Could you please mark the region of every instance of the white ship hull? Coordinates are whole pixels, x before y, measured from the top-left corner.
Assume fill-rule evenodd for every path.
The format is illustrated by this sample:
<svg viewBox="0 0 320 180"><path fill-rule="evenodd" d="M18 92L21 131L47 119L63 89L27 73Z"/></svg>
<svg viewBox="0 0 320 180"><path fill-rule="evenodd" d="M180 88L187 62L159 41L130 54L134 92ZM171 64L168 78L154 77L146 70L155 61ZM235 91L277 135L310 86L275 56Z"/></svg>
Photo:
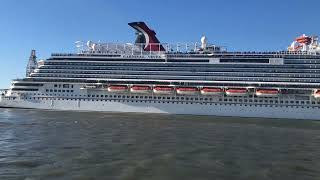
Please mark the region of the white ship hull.
<svg viewBox="0 0 320 180"><path fill-rule="evenodd" d="M201 49L197 44L191 45L186 44L186 49L181 48L181 44L171 46L167 44L163 46L153 32L144 22L133 22L128 24L137 31L137 40L135 44L103 43L95 43L88 41L85 46L83 42L77 41L78 53L53 53L48 59L37 61L35 50L31 52L26 71L26 78L13 80L10 87L1 93L0 107L7 107L83 111L129 112L205 115L299 119L320 119L320 51L315 51L318 45L316 36L302 36L296 39L290 51L270 52L230 52L219 46L208 44L204 36L201 42ZM302 51L303 43L309 43L310 51ZM302 43L295 47L298 42ZM177 47L176 51L172 47Z"/></svg>
<svg viewBox="0 0 320 180"><path fill-rule="evenodd" d="M0 103L0 107L27 108L56 110L79 111L94 111L117 112L127 112L150 113L182 114L203 115L226 116L251 117L272 118L302 119L320 120L320 114L319 107L294 106L278 105L250 105L238 104L216 103L195 103L177 102L173 103L152 101L133 101L119 100L111 101L91 100L87 101L71 100L38 100L28 99L12 100L2 99Z"/></svg>

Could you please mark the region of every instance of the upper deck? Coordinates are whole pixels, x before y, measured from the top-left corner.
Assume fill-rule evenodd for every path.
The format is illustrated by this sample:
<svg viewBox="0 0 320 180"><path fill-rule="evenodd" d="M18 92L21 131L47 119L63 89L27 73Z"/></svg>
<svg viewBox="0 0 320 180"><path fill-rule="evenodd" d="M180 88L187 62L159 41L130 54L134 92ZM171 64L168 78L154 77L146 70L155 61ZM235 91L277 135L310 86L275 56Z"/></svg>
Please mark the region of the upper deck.
<svg viewBox="0 0 320 180"><path fill-rule="evenodd" d="M150 29L144 22L133 22L128 25L136 30L136 39L134 43L98 43L90 41L85 42L81 41L76 42L77 53L69 54L53 53L52 57L69 57L73 56L96 57L101 57L99 56L107 57L152 59L187 58L185 57L192 58L239 57L270 58L282 58L291 56L294 58L318 58L320 54L320 47L318 43L318 36L308 36L304 35L297 38L286 51L270 52L228 52L225 47L209 44L207 38L203 36L200 43L188 43L164 44L159 41L154 30Z"/></svg>
<svg viewBox="0 0 320 180"><path fill-rule="evenodd" d="M174 45L170 44L165 44L155 43L152 45L160 48L157 50L144 50L143 48L147 44L113 43L95 43L94 48L86 45L82 42L78 41L76 44L77 49L77 53L52 53L52 57L70 57L74 56L89 57L107 57L130 58L144 58L148 59L163 58L184 58L188 57L201 58L228 57L267 58L281 58L285 57L304 58L308 59L313 58L320 58L320 52L302 51L292 51L262 52L257 52L253 51L247 52L242 52L236 51L234 52L228 51L223 47L212 45L207 45L206 49L201 48L202 45L199 43L179 43ZM161 50L160 47L164 47L164 50Z"/></svg>

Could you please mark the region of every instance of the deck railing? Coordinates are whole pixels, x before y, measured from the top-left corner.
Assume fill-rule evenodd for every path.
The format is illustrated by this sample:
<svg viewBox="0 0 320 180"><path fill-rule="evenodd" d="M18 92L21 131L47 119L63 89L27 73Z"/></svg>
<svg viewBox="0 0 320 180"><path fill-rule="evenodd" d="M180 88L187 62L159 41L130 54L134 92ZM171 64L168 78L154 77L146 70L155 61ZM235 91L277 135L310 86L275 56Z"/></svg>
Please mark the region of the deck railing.
<svg viewBox="0 0 320 180"><path fill-rule="evenodd" d="M272 56L279 57L285 55L320 55L320 53L307 51L283 51L271 52L266 51L260 52L253 51L247 52L240 52L235 51L233 52L227 51L225 47L216 46L211 44L207 44L206 49L201 48L202 45L199 43L185 43L169 44L165 44L155 43L146 45L146 44L115 43L97 43L93 45L89 46L82 44L80 46L78 41L77 49L77 53L53 53L52 56L87 56L102 55L115 56L115 57L124 55L133 56L142 56L146 55L151 56L172 55L184 55L182 54L189 55L223 55L246 56L258 55L267 56ZM153 46L152 51L151 48L147 48L147 46Z"/></svg>

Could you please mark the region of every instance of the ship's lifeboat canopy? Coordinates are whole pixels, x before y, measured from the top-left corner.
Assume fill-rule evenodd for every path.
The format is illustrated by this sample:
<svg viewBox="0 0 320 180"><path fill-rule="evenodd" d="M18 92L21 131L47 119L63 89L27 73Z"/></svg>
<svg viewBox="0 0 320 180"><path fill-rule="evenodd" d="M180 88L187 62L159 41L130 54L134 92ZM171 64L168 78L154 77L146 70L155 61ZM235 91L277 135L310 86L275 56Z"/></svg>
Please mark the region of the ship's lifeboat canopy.
<svg viewBox="0 0 320 180"><path fill-rule="evenodd" d="M244 96L248 94L248 90L245 88L230 88L226 90L226 94L230 96Z"/></svg>
<svg viewBox="0 0 320 180"><path fill-rule="evenodd" d="M256 91L256 95L259 96L278 96L280 92L278 89L257 89Z"/></svg>
<svg viewBox="0 0 320 180"><path fill-rule="evenodd" d="M176 89L178 94L184 94L188 95L197 94L198 92L198 88L194 87L180 87Z"/></svg>
<svg viewBox="0 0 320 180"><path fill-rule="evenodd" d="M247 89L243 88L229 88L231 89L227 89L226 92L235 93L247 93Z"/></svg>
<svg viewBox="0 0 320 180"><path fill-rule="evenodd" d="M225 91L221 88L215 87L203 87L201 90L201 94L204 95L214 95L223 94L224 92Z"/></svg>
<svg viewBox="0 0 320 180"><path fill-rule="evenodd" d="M108 91L113 92L122 92L127 91L128 87L124 85L112 85L108 87Z"/></svg>
<svg viewBox="0 0 320 180"><path fill-rule="evenodd" d="M151 87L149 86L133 86L132 85L131 90L140 91L147 91L151 90Z"/></svg>
<svg viewBox="0 0 320 180"><path fill-rule="evenodd" d="M206 92L224 92L224 90L220 88L206 87L205 87L201 89L201 91Z"/></svg>
<svg viewBox="0 0 320 180"><path fill-rule="evenodd" d="M180 87L176 89L179 91L189 91L194 92L198 91L198 88L194 87Z"/></svg>
<svg viewBox="0 0 320 180"><path fill-rule="evenodd" d="M173 87L163 86L158 86L154 87L154 90L161 91L172 91L175 89Z"/></svg>
<svg viewBox="0 0 320 180"><path fill-rule="evenodd" d="M153 92L157 94L172 94L174 91L174 87L164 86L157 86L153 88Z"/></svg>

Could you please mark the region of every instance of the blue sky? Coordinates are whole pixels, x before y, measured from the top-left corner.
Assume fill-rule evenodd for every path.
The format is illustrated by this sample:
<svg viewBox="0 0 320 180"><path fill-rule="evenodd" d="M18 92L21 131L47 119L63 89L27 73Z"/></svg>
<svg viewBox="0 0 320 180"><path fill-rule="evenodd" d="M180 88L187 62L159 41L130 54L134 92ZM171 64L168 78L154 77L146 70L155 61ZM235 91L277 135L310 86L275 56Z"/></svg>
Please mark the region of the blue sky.
<svg viewBox="0 0 320 180"><path fill-rule="evenodd" d="M87 40L111 42L131 42L135 39L133 30L126 23L133 21L146 21L157 33L160 41L168 43L185 42L198 42L202 34L206 35L211 43L227 46L229 50L265 51L272 50L283 50L292 42L293 38L302 34L302 33L320 35L320 0L204 0L161 0L157 1L149 0L25 0L1 0L0 11L0 37L1 41L0 46L0 88L8 88L11 78L25 77L25 69L31 49L36 49L38 57L44 59L49 57L52 52L74 52L74 42L78 40Z"/></svg>

